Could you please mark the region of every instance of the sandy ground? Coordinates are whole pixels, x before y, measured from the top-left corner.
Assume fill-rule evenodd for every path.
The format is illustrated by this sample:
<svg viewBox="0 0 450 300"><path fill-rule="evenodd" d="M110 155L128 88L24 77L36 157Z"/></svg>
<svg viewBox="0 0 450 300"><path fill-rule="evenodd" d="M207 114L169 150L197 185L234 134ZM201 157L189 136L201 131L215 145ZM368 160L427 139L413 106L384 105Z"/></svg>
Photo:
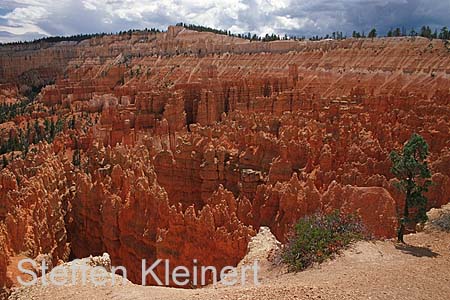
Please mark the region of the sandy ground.
<svg viewBox="0 0 450 300"><path fill-rule="evenodd" d="M392 241L360 242L353 246L336 259L300 273L285 273L283 267L275 267L266 260L268 252L276 243L267 232L261 235L259 240L255 241L248 255L241 264L250 262L253 258L262 259L260 275L261 286L252 285L227 287L220 285L192 290L156 287L145 287L128 283L122 285L98 287L90 286L69 286L59 287L38 285L17 290L11 295L9 299L154 299L158 300L181 299L337 299L450 299L450 233L428 228L427 231L406 236L407 245L400 245Z"/></svg>

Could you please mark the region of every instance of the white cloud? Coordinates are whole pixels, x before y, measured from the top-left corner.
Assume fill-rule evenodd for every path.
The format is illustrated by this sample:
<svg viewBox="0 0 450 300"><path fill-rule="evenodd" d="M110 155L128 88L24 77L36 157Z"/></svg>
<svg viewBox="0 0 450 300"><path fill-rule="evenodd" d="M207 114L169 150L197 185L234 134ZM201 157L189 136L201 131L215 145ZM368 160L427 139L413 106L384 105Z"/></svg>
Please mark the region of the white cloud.
<svg viewBox="0 0 450 300"><path fill-rule="evenodd" d="M34 32L40 34L48 35L48 33L44 30L38 26L39 21L46 19L49 15L45 8L42 6L27 6L25 7L16 7L10 12L3 16L2 15L2 19L6 20L6 25L0 25L0 31L5 31L10 33L14 35L20 35L25 34L28 32Z"/></svg>
<svg viewBox="0 0 450 300"><path fill-rule="evenodd" d="M96 10L97 8L97 7L94 2L93 4L91 1L83 1L84 8L88 9L89 10Z"/></svg>

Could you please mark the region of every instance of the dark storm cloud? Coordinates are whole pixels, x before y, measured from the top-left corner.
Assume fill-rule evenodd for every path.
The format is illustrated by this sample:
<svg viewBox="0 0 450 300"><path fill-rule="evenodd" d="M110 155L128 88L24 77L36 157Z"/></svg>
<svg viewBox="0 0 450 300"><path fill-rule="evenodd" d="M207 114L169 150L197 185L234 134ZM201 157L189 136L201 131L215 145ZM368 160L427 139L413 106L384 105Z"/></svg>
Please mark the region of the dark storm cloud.
<svg viewBox="0 0 450 300"><path fill-rule="evenodd" d="M0 41L6 41L28 39L44 35L62 35L99 32L114 32L133 28L156 27L163 29L170 25L181 21L230 30L237 33L250 32L260 34L273 33L303 36L324 35L337 30L350 35L353 30L368 32L373 26L377 28L379 33L384 34L391 28L403 27L409 31L413 26L417 31L424 24L437 28L450 24L450 0L371 0L367 1L353 0L226 0L170 0L160 1L138 0L85 0L81 1L69 0L3 0L0 4L0 33Z"/></svg>
<svg viewBox="0 0 450 300"><path fill-rule="evenodd" d="M409 0L407 1L394 1L374 3L368 6L363 3L353 6L346 11L346 18L349 27L370 29L371 26L378 28L380 32L384 33L391 28L400 27L404 27L408 30L414 27L417 31L422 25L429 25L433 27L441 27L450 23L450 16L446 12L450 12L450 1L443 1L431 0L427 1L419 0Z"/></svg>

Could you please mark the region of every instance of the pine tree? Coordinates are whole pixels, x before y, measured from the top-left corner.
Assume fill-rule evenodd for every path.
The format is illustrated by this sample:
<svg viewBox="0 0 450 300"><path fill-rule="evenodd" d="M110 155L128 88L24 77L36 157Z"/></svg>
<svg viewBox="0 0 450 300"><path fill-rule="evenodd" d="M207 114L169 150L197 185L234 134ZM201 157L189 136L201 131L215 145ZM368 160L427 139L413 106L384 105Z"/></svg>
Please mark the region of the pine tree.
<svg viewBox="0 0 450 300"><path fill-rule="evenodd" d="M450 39L450 35L449 32L448 27L443 27L440 32L439 37L441 39L446 40Z"/></svg>
<svg viewBox="0 0 450 300"><path fill-rule="evenodd" d="M75 140L74 150L73 155L72 162L74 166L80 166L81 162L81 158L80 151L78 147L78 142L79 141Z"/></svg>
<svg viewBox="0 0 450 300"><path fill-rule="evenodd" d="M58 119L55 126L55 133L61 132L64 128L64 123L66 122L62 119Z"/></svg>
<svg viewBox="0 0 450 300"><path fill-rule="evenodd" d="M50 125L50 141L53 141L55 137L56 133L56 127L54 122L52 118Z"/></svg>
<svg viewBox="0 0 450 300"><path fill-rule="evenodd" d="M8 160L7 160L5 155L3 155L2 158L2 168L5 168L8 164Z"/></svg>
<svg viewBox="0 0 450 300"><path fill-rule="evenodd" d="M49 119L45 119L44 122L44 132L45 130L44 135L45 139L49 142L50 140L50 134L49 136L50 130L50 123Z"/></svg>
<svg viewBox="0 0 450 300"><path fill-rule="evenodd" d="M38 120L36 118L34 125L34 131L33 144L36 144L41 140L40 135L41 135L40 132L40 128Z"/></svg>
<svg viewBox="0 0 450 300"><path fill-rule="evenodd" d="M436 28L434 32L431 37L431 38L436 39L438 38L438 32Z"/></svg>
<svg viewBox="0 0 450 300"><path fill-rule="evenodd" d="M69 128L71 129L75 129L76 120L74 115L69 123Z"/></svg>
<svg viewBox="0 0 450 300"><path fill-rule="evenodd" d="M428 26L422 26L420 36L431 39L432 37L433 39L433 34L431 28Z"/></svg>
<svg viewBox="0 0 450 300"><path fill-rule="evenodd" d="M427 219L426 211L427 199L424 195L431 183L431 174L426 161L428 154L428 146L425 140L419 134L413 134L410 139L405 145L401 153L394 151L391 152L390 157L393 165L390 172L400 181L395 185L399 190L405 193L405 198L403 215L400 221L400 226L398 230L398 241L404 243L404 236L406 225L412 222L425 222ZM415 208L415 216L410 215L410 208Z"/></svg>

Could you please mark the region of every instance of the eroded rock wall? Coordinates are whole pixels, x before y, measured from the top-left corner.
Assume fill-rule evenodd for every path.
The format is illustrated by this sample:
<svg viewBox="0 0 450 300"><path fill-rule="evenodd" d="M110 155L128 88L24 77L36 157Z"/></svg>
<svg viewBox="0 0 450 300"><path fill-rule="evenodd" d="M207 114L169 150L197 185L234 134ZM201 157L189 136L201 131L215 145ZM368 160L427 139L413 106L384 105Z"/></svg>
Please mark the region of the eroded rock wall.
<svg viewBox="0 0 450 300"><path fill-rule="evenodd" d="M23 159L17 159L1 172L0 219L0 284L6 281L6 268L11 258L20 253L33 257L41 253L51 253L55 262L69 258L69 248L75 258L110 253L113 265L125 265L133 282L140 282L141 259L169 258L172 263L193 267L193 260L218 267L237 264L244 255L250 238L260 226L268 226L279 240L284 241L298 218L315 212L338 209L359 214L370 231L378 238L393 237L404 198L393 186L394 179L390 173L389 151L400 148L413 132L421 134L430 146L430 163L435 183L428 192L430 208L450 202L450 103L449 52L441 40L400 38L310 42L281 41L269 43L249 42L234 38L170 27L164 34L140 33L91 39L82 42L18 48L1 47L0 78L11 83L0 87L7 98L16 97L18 78L52 79L55 83L44 88L37 99L38 111L32 115L39 118L56 114L74 122L50 145L41 145ZM80 165L73 165L76 150L80 153ZM12 123L18 126L23 120L16 118Z"/></svg>

